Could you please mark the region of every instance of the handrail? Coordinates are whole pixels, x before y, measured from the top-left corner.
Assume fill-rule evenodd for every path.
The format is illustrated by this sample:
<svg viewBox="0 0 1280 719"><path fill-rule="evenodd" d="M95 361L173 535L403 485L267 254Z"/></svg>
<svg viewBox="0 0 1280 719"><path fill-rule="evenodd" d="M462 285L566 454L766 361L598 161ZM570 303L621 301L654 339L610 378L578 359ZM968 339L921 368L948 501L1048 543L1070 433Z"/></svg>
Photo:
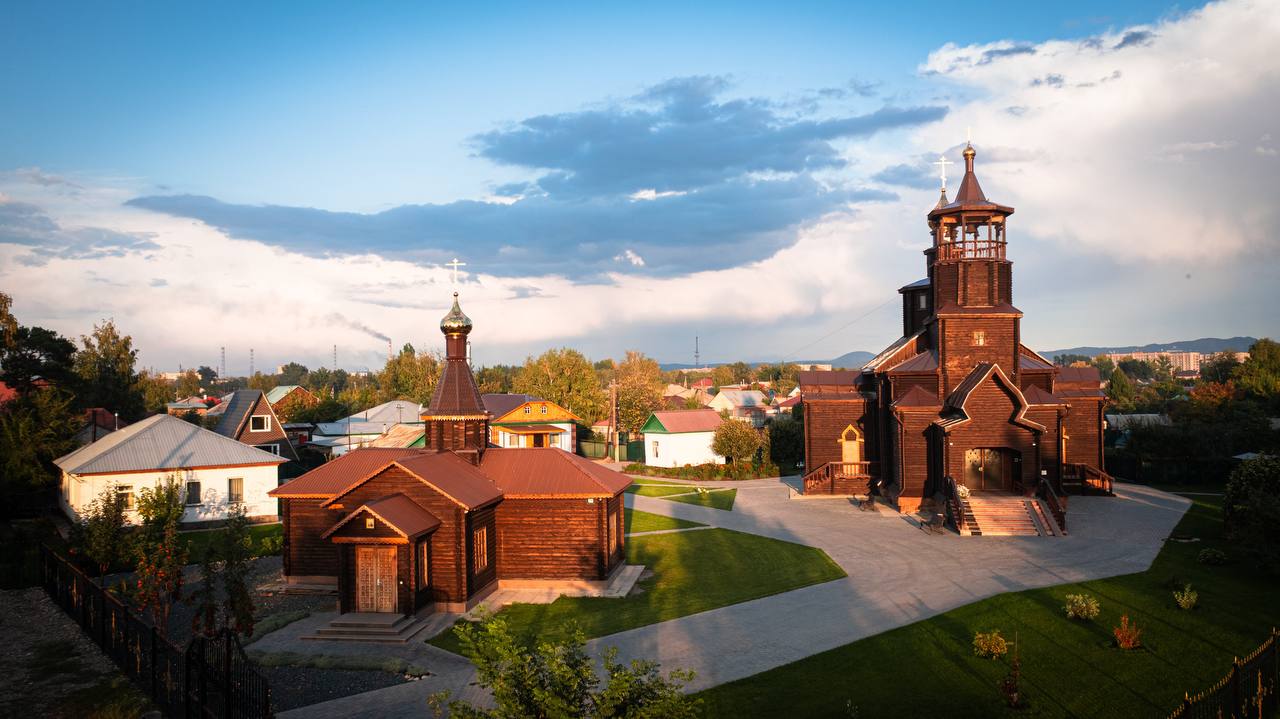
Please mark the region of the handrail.
<svg viewBox="0 0 1280 719"><path fill-rule="evenodd" d="M1085 463L1065 463L1064 468L1070 470L1074 477L1078 477L1082 485L1081 494L1085 493L1086 488L1108 496L1113 495L1113 478L1104 471Z"/></svg>
<svg viewBox="0 0 1280 719"><path fill-rule="evenodd" d="M1058 495L1047 478L1042 478L1039 483L1038 492L1045 500L1049 507L1051 513L1054 517L1063 533L1067 531L1066 513L1067 509L1067 497L1064 495Z"/></svg>
<svg viewBox="0 0 1280 719"><path fill-rule="evenodd" d="M966 525L966 520L964 515L963 506L959 494L957 484L953 476L949 475L944 478L945 487L943 488L947 498L947 504L953 519L957 532L961 532Z"/></svg>
<svg viewBox="0 0 1280 719"><path fill-rule="evenodd" d="M876 462L828 462L803 475L802 484L806 493L812 489L816 490L820 488L822 484L827 484L826 490L831 491L834 487L834 480L839 477L850 478L871 478L871 471Z"/></svg>

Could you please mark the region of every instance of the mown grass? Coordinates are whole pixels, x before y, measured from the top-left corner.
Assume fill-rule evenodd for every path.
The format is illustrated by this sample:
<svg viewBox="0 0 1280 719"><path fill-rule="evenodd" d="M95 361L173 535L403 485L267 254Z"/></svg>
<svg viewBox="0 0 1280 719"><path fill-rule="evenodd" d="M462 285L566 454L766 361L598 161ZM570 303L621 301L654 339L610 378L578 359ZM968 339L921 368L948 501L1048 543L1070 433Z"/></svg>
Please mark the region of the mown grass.
<svg viewBox="0 0 1280 719"><path fill-rule="evenodd" d="M624 512L624 530L626 534L646 532L707 526L702 523L654 514L628 508Z"/></svg>
<svg viewBox="0 0 1280 719"><path fill-rule="evenodd" d="M728 511L732 510L736 497L737 488L723 489L709 489L706 493L698 492L698 485L674 486L655 485L651 483L637 482L628 487L626 492L642 496L652 497Z"/></svg>
<svg viewBox="0 0 1280 719"><path fill-rule="evenodd" d="M792 715L797 716L847 716L850 701L860 716L891 716L925 713L957 717L1014 715L1005 705L996 685L1009 671L1008 659L997 661L976 658L971 650L974 632L999 629L1007 639L1019 638L1023 694L1029 705L1017 715L1053 717L1111 717L1166 716L1185 695L1207 688L1228 672L1233 658L1249 653L1280 621L1280 578L1260 576L1249 562L1238 559L1218 567L1198 563L1197 554L1209 546L1233 556L1232 549L1222 538L1221 497L1193 497L1194 504L1174 531L1176 535L1201 538L1199 542L1167 542L1148 572L1001 595L701 693L709 717ZM1088 593L1100 600L1102 613L1095 621L1068 621L1062 609L1067 594ZM1124 613L1143 630L1144 649L1126 652L1113 648L1111 631ZM1188 582L1199 592L1199 606L1189 611L1178 609L1171 592ZM915 677L905 691L903 677Z"/></svg>
<svg viewBox="0 0 1280 719"><path fill-rule="evenodd" d="M650 483L634 483L624 491L633 494L651 497L663 497L674 494L679 494L694 491L694 486L683 486L657 485Z"/></svg>
<svg viewBox="0 0 1280 719"><path fill-rule="evenodd" d="M588 639L844 577L846 573L820 549L725 529L710 529L695 532L677 533L630 538L627 542L627 562L646 566L653 574L638 583L637 591L621 599L562 597L549 605L517 604L508 606L500 612L515 632L539 639L568 636L574 623L583 630ZM430 641L435 645L456 652L460 649L455 633L448 630Z"/></svg>
<svg viewBox="0 0 1280 719"><path fill-rule="evenodd" d="M264 540L272 539L278 541L283 535L282 523L250 525L246 530L252 544L252 551L255 556L259 556L267 554L278 554L279 550L267 551L263 548ZM190 563L198 563L206 550L222 530L217 529L184 532L180 535L187 541Z"/></svg>

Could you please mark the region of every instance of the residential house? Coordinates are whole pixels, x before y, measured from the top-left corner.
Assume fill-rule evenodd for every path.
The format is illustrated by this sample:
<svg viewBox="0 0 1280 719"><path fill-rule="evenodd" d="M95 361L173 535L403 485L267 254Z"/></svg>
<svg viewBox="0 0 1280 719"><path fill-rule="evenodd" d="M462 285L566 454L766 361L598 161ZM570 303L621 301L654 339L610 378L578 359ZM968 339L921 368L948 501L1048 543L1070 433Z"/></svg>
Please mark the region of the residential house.
<svg viewBox="0 0 1280 719"><path fill-rule="evenodd" d="M662 467L678 467L686 465L712 464L723 464L726 458L715 453L712 446L715 431L724 420L716 410L708 408L684 410L665 410L652 413L641 429L645 448L645 465Z"/></svg>
<svg viewBox="0 0 1280 719"><path fill-rule="evenodd" d="M730 418L749 423L758 428L763 426L767 417L766 412L770 402L760 390L730 389L722 389L714 396L708 406L718 412L728 412Z"/></svg>
<svg viewBox="0 0 1280 719"><path fill-rule="evenodd" d="M299 459L297 452L283 426L278 419L262 391L245 389L233 392L228 400L222 403L223 409L214 431L219 434L294 461Z"/></svg>
<svg viewBox="0 0 1280 719"><path fill-rule="evenodd" d="M76 447L82 447L92 443L118 429L129 424L120 420L117 415L103 408L90 408L85 411L84 423L74 436Z"/></svg>
<svg viewBox="0 0 1280 719"><path fill-rule="evenodd" d="M203 417L208 411L209 407L204 398L195 395L172 402L166 404L166 413L172 415L179 416L193 411Z"/></svg>
<svg viewBox="0 0 1280 719"><path fill-rule="evenodd" d="M419 418L420 404L405 400L392 400L334 422L317 423L309 445L332 456L336 457L363 446L386 433L393 426L399 424L421 424Z"/></svg>
<svg viewBox="0 0 1280 719"><path fill-rule="evenodd" d="M278 486L279 467L285 459L167 414L158 414L113 432L54 461L61 470L60 505L71 519L78 520L81 513L104 489L111 488L124 498L128 520L137 522L136 501L141 488L158 486L166 477L176 477L182 484L186 507L181 521L187 526L225 520L232 511L242 511L254 521L276 521L278 503L267 494Z"/></svg>
<svg viewBox="0 0 1280 719"><path fill-rule="evenodd" d="M320 399L307 389L299 385L283 385L274 387L265 393L268 402L279 417L289 420L300 410L314 406L319 403Z"/></svg>
<svg viewBox="0 0 1280 719"><path fill-rule="evenodd" d="M576 452L578 425L583 424L583 420L558 404L526 394L482 394L481 399L485 409L491 416L489 423L489 441L491 445L501 447L556 447L572 453Z"/></svg>

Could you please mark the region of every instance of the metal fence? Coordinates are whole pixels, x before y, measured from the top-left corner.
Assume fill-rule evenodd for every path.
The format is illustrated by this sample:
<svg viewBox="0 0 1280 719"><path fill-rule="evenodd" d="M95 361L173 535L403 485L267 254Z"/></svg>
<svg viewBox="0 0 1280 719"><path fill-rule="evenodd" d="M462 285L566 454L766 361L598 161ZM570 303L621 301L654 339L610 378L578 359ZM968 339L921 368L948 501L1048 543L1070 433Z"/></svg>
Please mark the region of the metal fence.
<svg viewBox="0 0 1280 719"><path fill-rule="evenodd" d="M1280 676L1280 634L1274 627L1268 639L1244 659L1236 659L1229 673L1209 689L1194 695L1186 694L1183 703L1170 715L1170 719L1243 719L1247 717L1274 717L1280 704L1276 693Z"/></svg>
<svg viewBox="0 0 1280 719"><path fill-rule="evenodd" d="M166 716L193 719L258 719L272 716L269 687L245 655L235 635L227 629L213 637L197 637L189 642L185 650L174 645L117 598L90 579L85 573L44 545L40 549L42 586L48 594L156 705Z"/></svg>

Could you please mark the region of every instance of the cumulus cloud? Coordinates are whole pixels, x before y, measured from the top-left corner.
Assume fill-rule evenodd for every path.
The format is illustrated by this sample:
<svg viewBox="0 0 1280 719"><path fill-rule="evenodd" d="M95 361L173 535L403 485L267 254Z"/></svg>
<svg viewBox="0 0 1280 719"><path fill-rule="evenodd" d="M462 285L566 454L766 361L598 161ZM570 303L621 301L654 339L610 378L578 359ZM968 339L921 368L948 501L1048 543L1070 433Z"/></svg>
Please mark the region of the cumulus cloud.
<svg viewBox="0 0 1280 719"><path fill-rule="evenodd" d="M614 257L615 262L624 262L636 267L643 267L645 263L644 259L632 250L627 248L624 252Z"/></svg>
<svg viewBox="0 0 1280 719"><path fill-rule="evenodd" d="M97 227L64 227L34 204L12 200L0 196L0 242L21 246L27 251L14 258L17 262L30 266L42 265L54 259L80 260L116 257L158 248L149 232L125 233Z"/></svg>

